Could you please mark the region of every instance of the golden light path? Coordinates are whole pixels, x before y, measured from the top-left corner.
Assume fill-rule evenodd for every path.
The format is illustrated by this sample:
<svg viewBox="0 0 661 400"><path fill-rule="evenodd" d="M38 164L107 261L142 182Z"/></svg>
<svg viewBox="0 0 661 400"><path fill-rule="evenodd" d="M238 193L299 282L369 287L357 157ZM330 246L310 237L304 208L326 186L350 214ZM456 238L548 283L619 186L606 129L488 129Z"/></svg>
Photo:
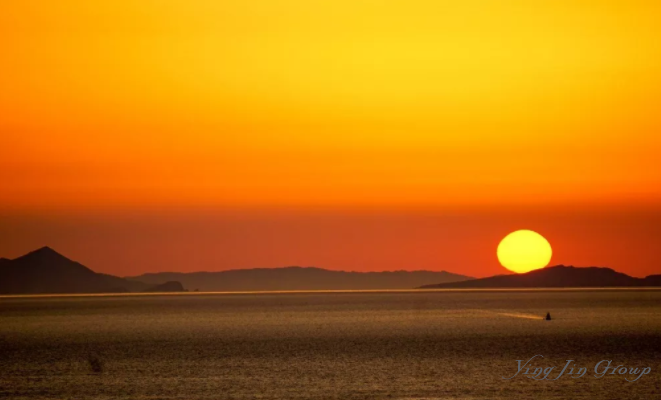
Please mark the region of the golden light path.
<svg viewBox="0 0 661 400"><path fill-rule="evenodd" d="M539 315L514 312L503 312L489 311L485 310L485 312L491 313L496 315L510 317L526 319L539 320L543 319L543 317Z"/></svg>

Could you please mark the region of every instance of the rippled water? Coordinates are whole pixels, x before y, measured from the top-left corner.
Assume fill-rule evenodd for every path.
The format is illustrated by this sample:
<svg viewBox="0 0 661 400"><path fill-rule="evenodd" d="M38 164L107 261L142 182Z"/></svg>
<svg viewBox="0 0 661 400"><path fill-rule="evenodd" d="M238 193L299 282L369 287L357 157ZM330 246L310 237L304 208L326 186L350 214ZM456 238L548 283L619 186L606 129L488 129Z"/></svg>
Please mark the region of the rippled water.
<svg viewBox="0 0 661 400"><path fill-rule="evenodd" d="M274 294L11 298L0 299L0 397L59 399L63 398L296 399L540 399L557 398L644 399L661 398L661 291L516 291L340 293L282 293ZM588 370L583 378L562 377L554 381L536 381L520 375L511 380L503 380L517 372L516 359L528 359L537 353L545 356L536 366L561 368L569 358ZM604 359L632 367L651 367L651 373L634 382L627 382L623 376L606 374L601 380L594 377L594 364ZM92 373L88 359L91 354L103 362L103 372ZM541 320L548 310L555 319L551 322Z"/></svg>

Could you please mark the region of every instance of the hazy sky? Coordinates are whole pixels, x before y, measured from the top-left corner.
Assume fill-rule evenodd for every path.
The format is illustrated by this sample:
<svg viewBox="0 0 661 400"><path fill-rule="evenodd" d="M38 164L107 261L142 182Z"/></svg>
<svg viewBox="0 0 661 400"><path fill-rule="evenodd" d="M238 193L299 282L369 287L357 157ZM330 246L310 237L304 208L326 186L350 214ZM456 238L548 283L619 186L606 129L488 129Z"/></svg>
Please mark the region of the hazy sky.
<svg viewBox="0 0 661 400"><path fill-rule="evenodd" d="M160 270L203 270L299 264L338 269L444 269L480 276L503 272L494 256L498 240L517 228L535 229L550 240L555 252L552 262L607 265L638 276L660 271L661 151L661 4L657 1L361 1L258 0L252 1L174 0L146 1L27 0L0 4L0 254L9 258L46 244L97 270L125 275Z"/></svg>

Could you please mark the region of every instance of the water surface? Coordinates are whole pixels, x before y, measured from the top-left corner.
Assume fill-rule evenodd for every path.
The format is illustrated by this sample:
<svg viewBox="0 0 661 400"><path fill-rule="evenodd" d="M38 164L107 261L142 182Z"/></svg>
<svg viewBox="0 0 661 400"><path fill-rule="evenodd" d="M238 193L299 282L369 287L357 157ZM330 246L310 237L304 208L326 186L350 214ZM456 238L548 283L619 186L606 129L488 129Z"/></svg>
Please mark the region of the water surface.
<svg viewBox="0 0 661 400"><path fill-rule="evenodd" d="M563 398L638 399L661 398L661 290L563 290L557 291L432 291L309 293L217 294L138 296L21 297L0 299L0 396L18 399L106 398L247 399L537 399ZM521 376L504 381L516 372L516 359L528 359L537 353L546 357L536 365L560 369L570 359L589 370L580 380L565 376L555 381L537 381ZM593 365L604 359L632 367L651 367L653 372L633 383L621 376L608 374L599 380L594 377ZM91 372L88 360L91 353L103 360L103 373ZM550 310L553 322L541 319Z"/></svg>

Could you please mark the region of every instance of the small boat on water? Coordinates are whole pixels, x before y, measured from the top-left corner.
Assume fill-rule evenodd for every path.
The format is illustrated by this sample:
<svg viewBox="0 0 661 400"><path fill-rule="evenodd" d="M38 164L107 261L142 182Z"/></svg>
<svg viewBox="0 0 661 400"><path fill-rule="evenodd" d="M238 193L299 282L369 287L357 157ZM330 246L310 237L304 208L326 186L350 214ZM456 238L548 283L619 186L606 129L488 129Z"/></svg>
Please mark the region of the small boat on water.
<svg viewBox="0 0 661 400"><path fill-rule="evenodd" d="M550 312L547 312L547 316L546 314L545 320L550 321L551 319L551 317Z"/></svg>

